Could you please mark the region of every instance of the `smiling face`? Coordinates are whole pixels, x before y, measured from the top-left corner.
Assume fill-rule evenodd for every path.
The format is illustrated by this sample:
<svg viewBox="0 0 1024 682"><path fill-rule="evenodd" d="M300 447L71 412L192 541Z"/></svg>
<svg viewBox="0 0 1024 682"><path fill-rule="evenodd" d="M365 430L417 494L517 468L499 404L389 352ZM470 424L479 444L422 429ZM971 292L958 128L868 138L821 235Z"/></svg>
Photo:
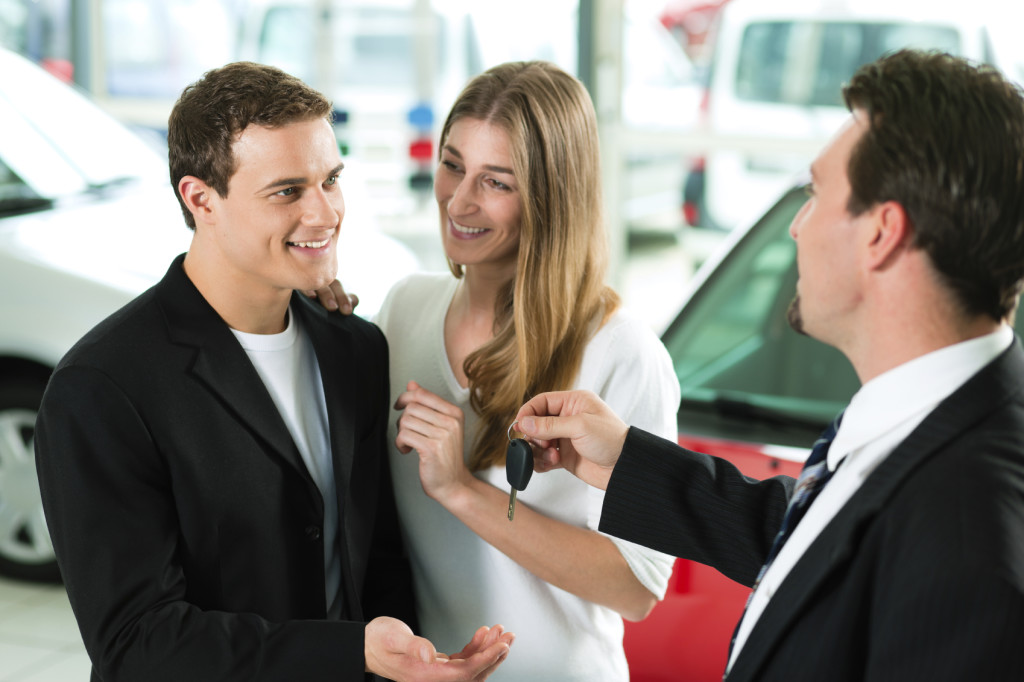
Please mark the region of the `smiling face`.
<svg viewBox="0 0 1024 682"><path fill-rule="evenodd" d="M519 188L514 173L509 139L504 130L484 121L472 119L461 119L453 123L440 153L440 162L434 185L435 196L438 203L443 243L448 258L454 263L467 266L491 265L514 272L520 237L521 208Z"/></svg>
<svg viewBox="0 0 1024 682"><path fill-rule="evenodd" d="M272 128L250 125L238 137L233 147L236 171L229 180L227 197L207 188L205 210L199 210L197 232L192 251L198 251L205 273L215 273L220 289L256 301L288 301L293 289L312 290L330 283L337 276L337 238L345 207L338 178L343 166L332 129L326 120L318 118Z"/></svg>

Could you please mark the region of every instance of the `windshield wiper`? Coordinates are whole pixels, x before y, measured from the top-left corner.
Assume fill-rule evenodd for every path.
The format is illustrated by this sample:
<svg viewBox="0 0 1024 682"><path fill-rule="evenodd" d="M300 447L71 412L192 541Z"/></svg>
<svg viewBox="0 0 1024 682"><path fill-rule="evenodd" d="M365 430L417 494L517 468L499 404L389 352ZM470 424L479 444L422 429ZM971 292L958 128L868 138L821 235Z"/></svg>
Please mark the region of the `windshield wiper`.
<svg viewBox="0 0 1024 682"><path fill-rule="evenodd" d="M90 182L87 188L88 193L101 194L112 189L133 183L139 179L138 176L126 175L124 176L118 176L99 182Z"/></svg>
<svg viewBox="0 0 1024 682"><path fill-rule="evenodd" d="M33 196L14 196L0 199L0 217L7 217L47 209L53 206L53 200L48 198Z"/></svg>
<svg viewBox="0 0 1024 682"><path fill-rule="evenodd" d="M712 391L704 389L699 395L686 396L681 399L680 407L714 412L722 416L785 426L805 427L820 430L827 425L832 415L820 416L794 408L789 409L765 404L769 399L757 400L744 393L725 391Z"/></svg>

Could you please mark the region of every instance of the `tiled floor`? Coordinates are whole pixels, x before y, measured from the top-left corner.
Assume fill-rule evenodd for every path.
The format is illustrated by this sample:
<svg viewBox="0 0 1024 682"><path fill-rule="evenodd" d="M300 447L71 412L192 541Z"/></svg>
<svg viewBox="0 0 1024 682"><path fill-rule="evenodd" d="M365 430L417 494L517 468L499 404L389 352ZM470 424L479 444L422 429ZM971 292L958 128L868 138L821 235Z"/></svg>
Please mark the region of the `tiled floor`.
<svg viewBox="0 0 1024 682"><path fill-rule="evenodd" d="M65 591L61 585L39 585L0 578L0 682L85 682L89 679L90 667ZM703 256L717 239L713 238L707 243L695 243L694 239L701 236L691 234L685 245L661 246L634 253L627 264L623 286L619 288L626 304L634 313L647 320L655 330L660 332L668 322L677 307L696 254Z"/></svg>
<svg viewBox="0 0 1024 682"><path fill-rule="evenodd" d="M0 682L87 682L91 668L64 589L61 585L39 585L0 578Z"/></svg>

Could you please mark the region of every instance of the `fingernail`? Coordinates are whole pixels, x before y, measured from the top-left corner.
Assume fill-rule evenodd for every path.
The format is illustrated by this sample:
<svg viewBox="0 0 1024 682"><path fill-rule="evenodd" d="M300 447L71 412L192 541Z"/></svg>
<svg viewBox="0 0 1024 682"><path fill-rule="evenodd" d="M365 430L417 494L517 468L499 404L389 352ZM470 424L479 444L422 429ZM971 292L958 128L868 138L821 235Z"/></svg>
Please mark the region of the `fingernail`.
<svg viewBox="0 0 1024 682"><path fill-rule="evenodd" d="M524 432L533 432L536 427L534 417L525 417L521 422L521 426L523 426L525 430Z"/></svg>

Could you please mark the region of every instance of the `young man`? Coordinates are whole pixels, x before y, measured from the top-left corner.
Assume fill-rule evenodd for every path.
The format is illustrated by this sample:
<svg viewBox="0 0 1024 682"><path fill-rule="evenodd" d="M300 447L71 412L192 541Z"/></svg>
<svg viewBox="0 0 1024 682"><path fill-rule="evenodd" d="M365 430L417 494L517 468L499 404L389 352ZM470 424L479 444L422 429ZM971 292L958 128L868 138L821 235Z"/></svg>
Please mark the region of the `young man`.
<svg viewBox="0 0 1024 682"><path fill-rule="evenodd" d="M807 512L800 521L787 508L795 482L785 477L753 482L725 461L697 454L628 427L591 394L542 394L522 407L518 428L542 445L539 467L563 466L606 492L600 530L708 565L755 588L736 633L728 664L727 680L1024 680L1024 488L1024 351L1006 321L1014 312L1024 281L1024 98L996 71L944 55L904 51L862 67L843 92L853 116L813 163L810 197L790 228L797 245L800 277L790 319L796 328L843 351L864 383L845 411L831 447L819 445L817 499L792 496ZM791 533L776 540L784 518Z"/></svg>
<svg viewBox="0 0 1024 682"><path fill-rule="evenodd" d="M171 114L168 134L170 175L187 223L195 232L188 252L174 261L162 281L99 325L71 349L55 371L42 403L36 433L37 459L45 512L69 596L93 665L93 679L165 680L356 680L371 672L402 680L483 680L505 656L512 638L499 627L479 629L465 649L448 660L405 624L414 622L410 575L396 519L385 444L389 398L386 343L377 328L357 318L329 314L293 290L320 288L337 276L336 242L345 208L338 180L342 164L330 123L331 107L321 94L275 68L240 62L210 72L185 90Z"/></svg>

